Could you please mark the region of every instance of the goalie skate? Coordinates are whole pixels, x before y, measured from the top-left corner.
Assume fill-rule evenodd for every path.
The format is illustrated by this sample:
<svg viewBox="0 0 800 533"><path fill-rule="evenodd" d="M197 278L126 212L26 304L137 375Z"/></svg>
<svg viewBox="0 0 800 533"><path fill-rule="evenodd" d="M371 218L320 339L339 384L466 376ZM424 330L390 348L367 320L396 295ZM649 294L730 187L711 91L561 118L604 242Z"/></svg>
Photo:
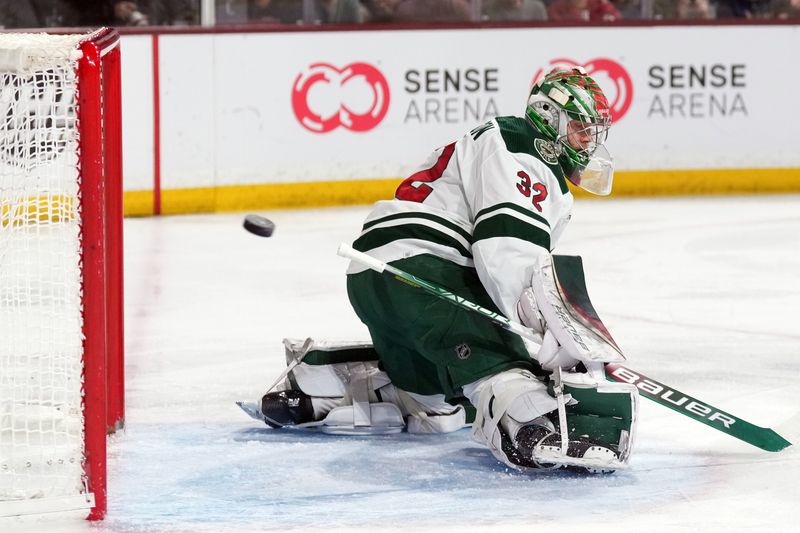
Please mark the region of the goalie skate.
<svg viewBox="0 0 800 533"><path fill-rule="evenodd" d="M237 402L240 408L252 418L256 420L262 421L272 428L295 427L306 427L318 425L314 420L314 412L311 397L299 390L293 389L269 392L263 396L260 402Z"/></svg>
<svg viewBox="0 0 800 533"><path fill-rule="evenodd" d="M533 467L547 469L569 468L582 472L593 474L607 474L626 467L626 464L619 460L618 453L610 446L584 438L569 440L565 451L562 447L560 434L544 426L532 425L520 429L516 439L517 448L522 456L524 462L531 462Z"/></svg>
<svg viewBox="0 0 800 533"><path fill-rule="evenodd" d="M401 433L404 429L405 425L402 415L396 406L386 403L370 404L369 425L362 425L354 424L354 406L343 406L333 409L321 420L308 420L304 422L297 422L293 420L303 420L307 414L302 402L294 405L291 397L278 399L270 397L267 410L263 409L267 396L272 396L286 392L299 392L297 391L282 391L278 393L271 393L265 396L260 405L255 402L236 402L239 407L252 418L268 425L273 428L281 428L319 431L323 433L339 435L381 435Z"/></svg>
<svg viewBox="0 0 800 533"><path fill-rule="evenodd" d="M261 400L261 412L266 423L274 428L297 425L313 421L314 414L310 396L298 390L292 390L288 390L266 393Z"/></svg>

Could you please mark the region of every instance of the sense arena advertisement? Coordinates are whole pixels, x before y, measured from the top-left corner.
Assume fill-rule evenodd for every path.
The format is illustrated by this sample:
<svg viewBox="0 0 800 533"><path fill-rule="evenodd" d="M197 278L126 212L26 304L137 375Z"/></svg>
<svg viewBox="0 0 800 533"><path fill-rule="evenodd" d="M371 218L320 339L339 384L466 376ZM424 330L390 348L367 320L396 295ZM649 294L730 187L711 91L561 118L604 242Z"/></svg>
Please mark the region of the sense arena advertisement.
<svg viewBox="0 0 800 533"><path fill-rule="evenodd" d="M160 133L163 187L180 187L397 178L409 174L434 149L446 145L496 115L522 115L533 79L557 65L583 65L607 93L613 119L608 145L620 171L657 171L680 169L800 168L800 153L795 149L800 132L794 105L800 72L785 62L786 51L800 49L800 35L793 26L672 26L668 27L545 28L269 33L231 33L161 36L160 95L162 122L168 117Z"/></svg>

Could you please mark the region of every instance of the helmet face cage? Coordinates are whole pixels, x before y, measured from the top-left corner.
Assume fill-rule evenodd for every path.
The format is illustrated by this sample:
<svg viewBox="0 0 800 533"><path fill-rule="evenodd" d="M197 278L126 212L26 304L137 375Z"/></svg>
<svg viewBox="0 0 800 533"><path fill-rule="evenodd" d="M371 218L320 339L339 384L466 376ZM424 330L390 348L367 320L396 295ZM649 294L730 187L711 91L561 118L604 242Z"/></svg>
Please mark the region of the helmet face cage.
<svg viewBox="0 0 800 533"><path fill-rule="evenodd" d="M561 130L558 141L572 148L581 156L590 157L596 150L598 146L603 145L607 137L610 124L604 118L599 121L593 121L590 117L582 116L575 116L565 112L561 112L567 117L562 117L560 127L563 123L563 133Z"/></svg>
<svg viewBox="0 0 800 533"><path fill-rule="evenodd" d="M608 183L588 190L596 194L608 194L613 168L611 157L605 149L598 151L604 145L611 122L608 103L600 87L581 67L555 70L538 80L531 91L525 115L543 135L560 149L559 163L570 181L586 189L581 182L583 173L596 156L603 160L600 165L605 170L601 173L607 178ZM597 184L597 175L594 171L593 183Z"/></svg>

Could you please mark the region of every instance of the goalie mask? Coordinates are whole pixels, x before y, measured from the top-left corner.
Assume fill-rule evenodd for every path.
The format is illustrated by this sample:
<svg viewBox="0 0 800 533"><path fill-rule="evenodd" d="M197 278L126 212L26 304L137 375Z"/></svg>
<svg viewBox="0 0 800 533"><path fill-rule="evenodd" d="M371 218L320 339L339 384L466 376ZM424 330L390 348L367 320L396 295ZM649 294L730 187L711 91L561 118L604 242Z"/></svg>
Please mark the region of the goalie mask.
<svg viewBox="0 0 800 533"><path fill-rule="evenodd" d="M608 102L601 89L582 67L577 66L554 70L538 79L531 90L525 115L543 136L554 144L559 153L558 161L566 176L572 183L594 194L607 195L611 190L613 175L613 159L604 145L611 121Z"/></svg>

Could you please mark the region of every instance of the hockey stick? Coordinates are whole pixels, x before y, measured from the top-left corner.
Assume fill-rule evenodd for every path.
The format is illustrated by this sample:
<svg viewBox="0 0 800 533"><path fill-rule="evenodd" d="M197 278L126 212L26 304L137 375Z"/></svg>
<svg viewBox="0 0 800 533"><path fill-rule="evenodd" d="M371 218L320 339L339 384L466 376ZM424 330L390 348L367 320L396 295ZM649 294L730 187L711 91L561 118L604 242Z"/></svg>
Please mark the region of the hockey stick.
<svg viewBox="0 0 800 533"><path fill-rule="evenodd" d="M649 378L622 365L615 363L606 363L605 367L607 380L634 384L643 396L706 425L764 450L772 452L780 451L793 444L771 429L755 425ZM538 337L528 328L499 314L467 300L439 286L358 251L345 244L340 244L337 254L355 261L377 272L391 274L394 278L415 288L419 288L439 298L469 311L476 312L503 328L522 337L538 342Z"/></svg>

